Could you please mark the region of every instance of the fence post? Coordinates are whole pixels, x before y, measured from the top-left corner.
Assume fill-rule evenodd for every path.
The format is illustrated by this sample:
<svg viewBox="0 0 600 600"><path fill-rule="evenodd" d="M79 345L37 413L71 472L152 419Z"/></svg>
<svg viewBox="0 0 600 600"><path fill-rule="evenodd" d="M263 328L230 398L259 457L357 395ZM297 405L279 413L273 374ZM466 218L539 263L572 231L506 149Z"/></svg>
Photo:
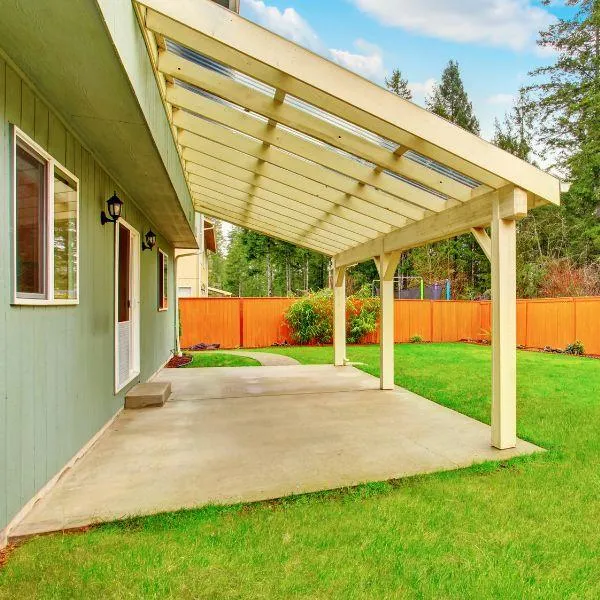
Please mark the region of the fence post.
<svg viewBox="0 0 600 600"><path fill-rule="evenodd" d="M243 300L241 296L239 299L239 340L240 348L244 348L244 327L243 304Z"/></svg>

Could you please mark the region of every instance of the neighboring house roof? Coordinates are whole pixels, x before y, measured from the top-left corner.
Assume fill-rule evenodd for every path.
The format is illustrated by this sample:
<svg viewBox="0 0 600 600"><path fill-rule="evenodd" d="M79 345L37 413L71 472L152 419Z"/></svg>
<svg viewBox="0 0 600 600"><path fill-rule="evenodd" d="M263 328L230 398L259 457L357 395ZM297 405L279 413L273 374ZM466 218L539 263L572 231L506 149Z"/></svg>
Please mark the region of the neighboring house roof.
<svg viewBox="0 0 600 600"><path fill-rule="evenodd" d="M212 287L208 287L208 292L220 296L225 296L227 297L232 296L232 293L227 291Z"/></svg>
<svg viewBox="0 0 600 600"><path fill-rule="evenodd" d="M204 221L204 249L209 250L213 252L217 252L216 242L216 238L215 234L214 223L209 220L205 218Z"/></svg>
<svg viewBox="0 0 600 600"><path fill-rule="evenodd" d="M463 233L490 224L494 205L503 219L521 218L531 207L560 201L559 180L459 127L345 69L336 64L206 0L138 0L140 21L145 31L159 84L165 87L164 99L182 155L187 178L197 211L333 256L340 266Z"/></svg>

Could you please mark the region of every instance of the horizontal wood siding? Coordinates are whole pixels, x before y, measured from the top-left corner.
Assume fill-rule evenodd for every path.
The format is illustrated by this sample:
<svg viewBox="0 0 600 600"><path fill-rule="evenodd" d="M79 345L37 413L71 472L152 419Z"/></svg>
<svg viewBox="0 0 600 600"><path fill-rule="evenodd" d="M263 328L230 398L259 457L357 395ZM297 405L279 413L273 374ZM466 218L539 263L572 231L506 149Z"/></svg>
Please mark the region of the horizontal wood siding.
<svg viewBox="0 0 600 600"><path fill-rule="evenodd" d="M34 92L5 61L0 58L0 215L0 288L2 301L0 305L0 531L20 509L122 406L125 391L114 396L114 225L100 225L100 212L114 189L124 201L123 217L143 235L150 226L144 216L49 107ZM80 179L80 304L75 306L10 306L10 253L11 175L9 165L9 124L17 125ZM170 349L175 346L172 276L169 283L170 309L164 312L157 311L157 252L141 252L141 380L146 379L168 359ZM173 250L159 234L158 245L168 253L172 275Z"/></svg>
<svg viewBox="0 0 600 600"><path fill-rule="evenodd" d="M187 298L181 300L183 336L181 344L190 345L203 341L219 342L224 349L241 346L249 348L264 347L285 341L291 343L290 332L284 320L284 313L294 300L287 298L231 298L227 299ZM546 346L564 349L567 344L580 340L589 354L600 354L600 298L560 298L553 299L519 300L517 304L517 343L525 347L542 348ZM425 341L444 342L468 339L489 339L491 328L491 303L486 301L462 301L396 300L394 338L396 343L406 342L418 335ZM362 343L379 343L379 331L363 337Z"/></svg>

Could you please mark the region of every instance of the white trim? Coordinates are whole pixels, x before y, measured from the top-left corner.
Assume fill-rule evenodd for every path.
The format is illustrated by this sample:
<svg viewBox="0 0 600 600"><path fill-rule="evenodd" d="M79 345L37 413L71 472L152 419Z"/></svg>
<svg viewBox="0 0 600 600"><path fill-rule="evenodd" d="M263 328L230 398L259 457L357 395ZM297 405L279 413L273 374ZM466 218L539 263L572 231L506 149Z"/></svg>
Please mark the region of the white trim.
<svg viewBox="0 0 600 600"><path fill-rule="evenodd" d="M141 333L140 320L140 273L141 265L140 236L139 232L121 217L115 224L114 272L114 394L118 393L140 375L140 337ZM131 232L131 261L130 266L131 298L131 329L130 338L132 345L131 357L132 361L129 378L124 382L119 382L118 372L119 365L118 308L118 273L119 241L119 228L121 224Z"/></svg>
<svg viewBox="0 0 600 600"><path fill-rule="evenodd" d="M123 407L120 407L117 411L67 463L25 504L0 533L0 549L4 548L7 544L11 532L27 515L32 510L36 503L45 497L68 470L88 452L122 412Z"/></svg>
<svg viewBox="0 0 600 600"><path fill-rule="evenodd" d="M157 298L158 302L158 312L164 312L168 311L169 305L169 298L168 289L169 285L168 278L164 278L164 265L163 267L163 289L158 290L159 293ZM166 252L159 248L157 252L163 255L163 261L166 261L167 269L167 276L169 273L169 256ZM164 286L166 286L167 293L166 297L167 299L166 306L162 308L162 300L164 296ZM160 280L158 278L157 284ZM160 267L160 261L158 266Z"/></svg>
<svg viewBox="0 0 600 600"><path fill-rule="evenodd" d="M11 123L11 159L10 163L12 186L12 203L11 280L12 289L11 298L11 304L18 305L34 306L39 305L46 306L79 305L80 297L80 266L79 255L80 233L80 185L79 178L65 167L31 138L15 125ZM45 294L18 295L17 286L17 197L16 166L16 151L19 140L25 147L45 161L46 168L44 230L46 245L44 256L44 282ZM54 175L56 169L73 182L76 188L76 217L77 221L75 254L76 274L76 298L70 299L54 299L54 276Z"/></svg>

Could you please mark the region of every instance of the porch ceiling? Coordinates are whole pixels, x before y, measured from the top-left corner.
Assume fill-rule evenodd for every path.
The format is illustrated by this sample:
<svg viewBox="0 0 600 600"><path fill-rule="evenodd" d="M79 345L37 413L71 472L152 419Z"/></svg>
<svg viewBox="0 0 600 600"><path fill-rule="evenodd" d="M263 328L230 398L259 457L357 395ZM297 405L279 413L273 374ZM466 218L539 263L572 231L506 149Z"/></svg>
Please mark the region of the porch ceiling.
<svg viewBox="0 0 600 600"><path fill-rule="evenodd" d="M507 218L522 216L530 208L543 203L559 203L560 181L489 143L341 67L258 26L208 0L141 0L135 4L196 208L203 213L330 255L342 266L380 254L448 237L490 224L493 201L502 203L501 214Z"/></svg>

